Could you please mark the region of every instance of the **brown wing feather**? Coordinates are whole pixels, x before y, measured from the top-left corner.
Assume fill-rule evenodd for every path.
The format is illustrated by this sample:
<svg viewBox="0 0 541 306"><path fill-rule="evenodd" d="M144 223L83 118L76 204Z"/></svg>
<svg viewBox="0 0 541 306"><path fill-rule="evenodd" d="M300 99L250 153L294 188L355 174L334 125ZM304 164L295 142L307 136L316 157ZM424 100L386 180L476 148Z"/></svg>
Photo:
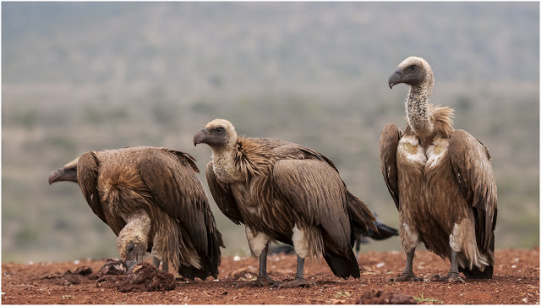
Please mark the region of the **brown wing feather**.
<svg viewBox="0 0 541 306"><path fill-rule="evenodd" d="M77 166L77 180L83 194L88 204L92 210L103 222L107 223L104 211L102 209L99 195L97 185L99 162L94 152L88 152L81 155L79 158ZM118 236L118 231L114 233Z"/></svg>
<svg viewBox="0 0 541 306"><path fill-rule="evenodd" d="M193 158L187 154L182 152L165 149L158 149L150 148L142 151L138 158L137 167L142 179L156 199L159 206L168 214L182 223L189 234L191 240L199 251L206 251L208 248L207 218L208 202L203 187L197 178L193 170Z"/></svg>
<svg viewBox="0 0 541 306"><path fill-rule="evenodd" d="M217 205L224 215L228 217L232 221L237 224L244 223L242 216L237 206L235 199L230 190L228 186L225 186L218 182L214 173L213 167L213 163L212 161L207 164L206 169L206 175L209 188L214 199Z"/></svg>
<svg viewBox="0 0 541 306"><path fill-rule="evenodd" d="M399 141L402 136L402 132L395 124L389 123L383 129L380 136L380 163L383 176L387 187L395 203L395 205L399 210L398 175L396 156L397 156L397 149Z"/></svg>
<svg viewBox="0 0 541 306"><path fill-rule="evenodd" d="M493 246L493 236L496 223L497 207L497 190L489 155L488 149L480 142L468 133L462 130L457 130L451 134L448 150L452 166L454 170L457 181L463 194L471 205L475 215L476 233L477 242L481 250L487 250Z"/></svg>
<svg viewBox="0 0 541 306"><path fill-rule="evenodd" d="M347 213L347 190L337 171L326 163L319 160L280 160L275 165L273 171L273 181L276 189L292 207L301 218L310 225L321 225L327 232L339 248L344 248L348 245L351 235L351 228Z"/></svg>

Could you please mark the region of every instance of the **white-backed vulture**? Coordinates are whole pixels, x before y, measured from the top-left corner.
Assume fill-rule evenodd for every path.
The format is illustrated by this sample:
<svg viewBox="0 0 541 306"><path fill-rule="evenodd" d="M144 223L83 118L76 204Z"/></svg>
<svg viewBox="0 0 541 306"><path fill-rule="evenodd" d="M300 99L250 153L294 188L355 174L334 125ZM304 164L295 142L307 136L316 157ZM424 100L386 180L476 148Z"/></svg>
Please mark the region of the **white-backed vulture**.
<svg viewBox="0 0 541 306"><path fill-rule="evenodd" d="M454 111L450 108L437 106L428 103L434 82L433 72L427 61L418 57L409 57L399 64L398 69L390 77L387 84L391 87L402 82L411 86L406 103L407 127L403 133L395 124L387 124L380 135L380 155L381 169L387 186L399 211L399 230L403 249L407 255L406 269L394 281L415 281L420 279L413 274L412 266L415 249L419 242L423 242L427 248L443 258L449 258L451 265L447 277L435 276L433 280L445 280L453 282L465 282L458 273L462 271L467 278L492 278L494 259L494 232L497 215L497 191L488 149L479 141L464 130L454 130L452 119Z"/></svg>
<svg viewBox="0 0 541 306"><path fill-rule="evenodd" d="M166 148L144 147L132 147L117 150L93 151L85 153L63 167L53 171L49 177L49 184L61 181L69 181L78 183L87 202L94 213L111 228L117 237L117 246L121 257L129 268L142 261L145 252L150 250L154 258L154 263L158 268L161 260L162 268L166 271L170 262L180 275L190 279L197 277L204 279L209 275L217 277L220 260L220 246L223 246L221 235L217 228L203 187L195 174L198 170L193 157L186 153Z"/></svg>
<svg viewBox="0 0 541 306"><path fill-rule="evenodd" d="M334 274L343 278L360 277L359 267L352 249L352 243L358 234L377 230L374 224L375 218L363 202L348 191L335 166L329 159L320 153L300 145L284 141L271 139L238 137L234 127L228 120L216 119L209 123L194 136L194 145L202 143L208 144L212 149L212 160L207 165L206 170L207 180L212 194L218 206L225 215L237 224L244 223L250 248L253 255L259 258L259 273L255 285L278 284L267 275L266 266L268 243L274 240L293 245L298 256L296 277L294 281L279 286L284 287L304 286L308 284L303 276L304 259L322 254Z"/></svg>

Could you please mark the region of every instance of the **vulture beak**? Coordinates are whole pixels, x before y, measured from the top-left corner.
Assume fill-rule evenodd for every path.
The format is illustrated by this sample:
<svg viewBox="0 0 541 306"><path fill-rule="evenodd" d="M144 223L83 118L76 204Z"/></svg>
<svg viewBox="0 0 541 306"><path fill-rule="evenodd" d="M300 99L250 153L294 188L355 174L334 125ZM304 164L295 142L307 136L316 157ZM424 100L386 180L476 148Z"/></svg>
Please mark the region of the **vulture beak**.
<svg viewBox="0 0 541 306"><path fill-rule="evenodd" d="M56 182L65 181L69 181L77 183L77 171L76 167L72 168L59 168L53 171L50 175L48 179L50 185Z"/></svg>
<svg viewBox="0 0 541 306"><path fill-rule="evenodd" d="M194 146L197 146L197 144L203 143L205 139L208 135L208 129L206 128L201 130L196 133L193 140L194 144Z"/></svg>
<svg viewBox="0 0 541 306"><path fill-rule="evenodd" d="M127 268L127 273L131 272L136 265L143 262L143 257L146 249L145 244L135 244L131 242L130 242L127 247L127 251L125 263Z"/></svg>
<svg viewBox="0 0 541 306"><path fill-rule="evenodd" d="M390 88L392 89L393 86L399 83L401 83L402 74L402 70L400 69L398 70L397 70L389 77L388 82Z"/></svg>

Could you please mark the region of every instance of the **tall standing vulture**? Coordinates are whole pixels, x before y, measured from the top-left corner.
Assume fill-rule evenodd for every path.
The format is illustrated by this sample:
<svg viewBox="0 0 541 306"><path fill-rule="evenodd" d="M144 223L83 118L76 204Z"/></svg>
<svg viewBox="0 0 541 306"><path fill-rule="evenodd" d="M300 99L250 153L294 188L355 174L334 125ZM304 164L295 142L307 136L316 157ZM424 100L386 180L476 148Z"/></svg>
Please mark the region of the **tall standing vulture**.
<svg viewBox="0 0 541 306"><path fill-rule="evenodd" d="M322 254L334 274L342 278L360 277L359 267L352 249L352 244L357 235L371 230L378 231L374 225L375 218L363 202L348 191L333 162L320 153L300 145L284 141L271 139L238 137L234 127L228 120L216 119L209 123L194 136L194 145L202 143L208 144L212 149L212 160L207 164L206 171L207 180L212 194L218 206L225 215L237 224L243 223L252 254L259 258L259 273L255 285L277 285L268 275L266 269L268 243L274 240L293 245L297 254L297 273L294 281L279 286L284 287L304 286L308 284L303 277L304 258Z"/></svg>
<svg viewBox="0 0 541 306"><path fill-rule="evenodd" d="M494 259L494 232L497 215L497 190L490 161L491 157L487 148L479 141L464 130L454 130L452 123L453 109L446 107L434 106L428 102L434 83L433 71L427 61L418 57L409 57L402 62L388 80L390 87L403 82L411 86L406 104L406 110L408 125L403 133L395 124L387 124L382 131L380 139L380 159L382 172L387 186L399 211L399 230L403 249L407 255L406 269L394 281L412 281L421 280L413 274L412 265L415 249L419 242L423 242L427 248L443 258L450 258L451 267L447 277L435 276L434 280L445 280L453 282L465 282L459 275L459 270L468 278L492 278Z"/></svg>
<svg viewBox="0 0 541 306"><path fill-rule="evenodd" d="M172 264L176 271L182 276L192 279L196 277L203 279L210 275L216 278L220 261L220 248L223 244L221 234L217 229L205 192L195 173L199 171L193 158L187 153L165 148L143 147L132 147L117 150L95 151L85 153L63 167L53 171L49 177L49 184L61 181L69 181L78 183L87 202L95 214L110 227L117 237L117 245L119 253L129 268L142 261L145 252L150 250L154 258L154 264L158 267L163 260L162 268L167 272L168 263Z"/></svg>

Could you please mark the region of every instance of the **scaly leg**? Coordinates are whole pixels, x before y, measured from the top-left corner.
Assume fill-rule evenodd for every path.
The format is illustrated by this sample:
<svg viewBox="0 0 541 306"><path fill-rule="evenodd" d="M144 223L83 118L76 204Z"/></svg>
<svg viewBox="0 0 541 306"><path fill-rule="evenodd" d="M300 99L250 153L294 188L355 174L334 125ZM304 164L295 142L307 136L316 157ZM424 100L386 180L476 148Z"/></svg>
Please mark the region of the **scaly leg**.
<svg viewBox="0 0 541 306"><path fill-rule="evenodd" d="M304 259L297 255L297 270L295 278L295 280L285 283L282 284L278 286L278 289L285 288L304 287L309 287L314 284L312 284L305 280L303 276L304 264Z"/></svg>
<svg viewBox="0 0 541 306"><path fill-rule="evenodd" d="M413 272L413 260L415 251L415 247L409 252L407 254L407 260L405 269L399 276L394 279L390 280L396 282L417 281L423 281L423 279L415 276Z"/></svg>
<svg viewBox="0 0 541 306"><path fill-rule="evenodd" d="M465 283L465 280L459 275L458 266L457 252L453 251L451 251L451 256L450 260L451 266L449 272L447 276L443 277L439 275L434 275L431 279L431 280L436 281L442 281L454 283Z"/></svg>
<svg viewBox="0 0 541 306"><path fill-rule="evenodd" d="M259 257L259 270L257 280L253 281L253 285L258 286L270 286L278 284L280 284L280 282L272 280L269 276L267 272L267 262L268 246L268 242L267 244L263 250Z"/></svg>
<svg viewBox="0 0 541 306"><path fill-rule="evenodd" d="M159 269L161 261L160 259L155 256L153 256L153 264L155 267L155 268Z"/></svg>
<svg viewBox="0 0 541 306"><path fill-rule="evenodd" d="M261 253L259 257L259 270L258 274L257 279L247 284L245 283L243 284L235 282L233 284L236 289L243 286L254 286L258 287L279 285L281 282L271 279L267 273L267 262L268 246L268 242L267 244Z"/></svg>

